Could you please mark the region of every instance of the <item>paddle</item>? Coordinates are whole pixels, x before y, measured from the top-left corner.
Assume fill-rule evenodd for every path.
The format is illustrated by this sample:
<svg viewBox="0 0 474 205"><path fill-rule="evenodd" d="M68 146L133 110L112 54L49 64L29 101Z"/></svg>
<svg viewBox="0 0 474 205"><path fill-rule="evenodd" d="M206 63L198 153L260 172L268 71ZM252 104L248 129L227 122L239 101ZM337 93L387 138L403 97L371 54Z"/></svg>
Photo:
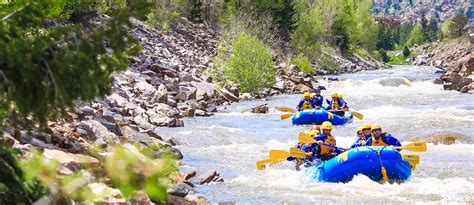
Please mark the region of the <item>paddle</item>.
<svg viewBox="0 0 474 205"><path fill-rule="evenodd" d="M289 158L287 157L304 158L308 155L306 152L300 153L291 153L287 151L283 150L270 150L270 159L273 161L283 160Z"/></svg>
<svg viewBox="0 0 474 205"><path fill-rule="evenodd" d="M263 170L267 164L268 164L272 165L283 161L286 159L282 159L280 160L274 161L270 159L263 159L265 160L261 160L257 161L256 165L258 170Z"/></svg>
<svg viewBox="0 0 474 205"><path fill-rule="evenodd" d="M281 117L281 120L285 120L292 117L294 114L290 113L291 114L285 114L281 115L280 119Z"/></svg>
<svg viewBox="0 0 474 205"><path fill-rule="evenodd" d="M256 162L256 166L258 170L263 170L266 164L268 164L274 162L270 159L263 159L265 160L260 160Z"/></svg>
<svg viewBox="0 0 474 205"><path fill-rule="evenodd" d="M293 112L293 113L297 112L297 110L289 107L281 106L283 107L276 107L279 111L284 112Z"/></svg>
<svg viewBox="0 0 474 205"><path fill-rule="evenodd" d="M307 152L306 152L298 148L292 147L290 149L290 154L293 156L305 156L303 157L309 156L312 154ZM302 157L297 157L300 158L304 158Z"/></svg>
<svg viewBox="0 0 474 205"><path fill-rule="evenodd" d="M403 149L414 152L425 152L427 151L427 147L425 142L414 142L416 143L411 143L401 147L395 147L393 148L399 149Z"/></svg>
<svg viewBox="0 0 474 205"><path fill-rule="evenodd" d="M415 170L417 165L420 162L419 157L418 155L402 155L403 159L407 160L410 163L412 170Z"/></svg>
<svg viewBox="0 0 474 205"><path fill-rule="evenodd" d="M363 120L364 116L364 115L360 113L355 111L351 111L354 116L360 120Z"/></svg>

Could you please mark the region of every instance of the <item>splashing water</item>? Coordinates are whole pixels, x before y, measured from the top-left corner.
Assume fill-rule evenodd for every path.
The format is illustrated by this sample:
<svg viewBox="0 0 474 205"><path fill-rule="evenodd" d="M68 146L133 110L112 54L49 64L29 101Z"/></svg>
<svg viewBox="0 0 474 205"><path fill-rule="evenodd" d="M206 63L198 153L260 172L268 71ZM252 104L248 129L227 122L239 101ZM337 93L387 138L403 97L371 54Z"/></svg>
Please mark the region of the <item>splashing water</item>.
<svg viewBox="0 0 474 205"><path fill-rule="evenodd" d="M350 183L324 183L307 181L302 172L295 172L293 163L283 162L260 172L255 167L255 161L267 158L269 149L286 149L296 143L298 132L308 130L310 126L292 126L290 120L280 121L278 111L267 114L256 114L240 113L241 110L264 103L259 100L236 104L212 117L204 118L186 118L184 128L157 128L158 132L166 136L172 136L180 142L179 148L185 156L183 169L195 169L202 173L211 170L218 170L226 182L197 187L197 191L203 194L212 202L266 203L290 203L305 204L315 202L324 204L341 203L474 203L474 145L466 142L450 145L438 145L428 144L428 153L419 153L421 161L410 180L401 184L379 184L364 176L356 176ZM349 147L355 139L355 129L363 123L380 123L385 131L393 134L405 144L417 136L448 132L460 133L474 141L474 95L464 94L453 91L444 91L441 85L433 84L435 68L429 67L401 66L393 69L338 75L341 80L332 82L320 81L329 89L321 93L326 96L335 91L343 93L351 108L365 115L364 121L354 119L353 123L336 127L333 132L340 147ZM296 95L275 96L266 101L269 105L295 107L300 97Z"/></svg>

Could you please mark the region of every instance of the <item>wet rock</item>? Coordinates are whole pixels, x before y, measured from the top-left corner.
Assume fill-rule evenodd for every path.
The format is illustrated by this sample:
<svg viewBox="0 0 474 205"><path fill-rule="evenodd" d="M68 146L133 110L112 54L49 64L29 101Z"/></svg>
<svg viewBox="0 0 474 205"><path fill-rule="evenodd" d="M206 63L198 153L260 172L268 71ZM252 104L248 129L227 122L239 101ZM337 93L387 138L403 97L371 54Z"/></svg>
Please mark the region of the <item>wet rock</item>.
<svg viewBox="0 0 474 205"><path fill-rule="evenodd" d="M178 145L179 143L176 141L177 140L172 137L171 137L167 139L166 142L171 145L174 146Z"/></svg>
<svg viewBox="0 0 474 205"><path fill-rule="evenodd" d="M240 97L236 96L229 91L225 89L222 89L221 91L221 95L226 101L231 102L238 102Z"/></svg>
<svg viewBox="0 0 474 205"><path fill-rule="evenodd" d="M251 108L251 112L254 113L261 113L265 114L268 113L269 109L268 105L266 103L261 105L260 105L253 108Z"/></svg>
<svg viewBox="0 0 474 205"><path fill-rule="evenodd" d="M205 184L212 182L221 182L225 181L223 179L217 171L214 171L210 172L204 175L205 176L207 177L202 178L198 184L202 185Z"/></svg>
<svg viewBox="0 0 474 205"><path fill-rule="evenodd" d="M196 111L195 109L194 115L196 116L207 117L212 115L212 113L209 113L203 110L197 109Z"/></svg>
<svg viewBox="0 0 474 205"><path fill-rule="evenodd" d="M436 84L443 84L443 80L439 78L436 78L433 83Z"/></svg>
<svg viewBox="0 0 474 205"><path fill-rule="evenodd" d="M187 185L183 183L179 184L176 184L171 187L167 190L167 193L170 195L179 197L183 197L187 196L192 188Z"/></svg>
<svg viewBox="0 0 474 205"><path fill-rule="evenodd" d="M152 137L159 140L163 140L163 138L154 131L153 130L149 130L145 133L148 135L151 137Z"/></svg>
<svg viewBox="0 0 474 205"><path fill-rule="evenodd" d="M189 180L194 177L195 177L197 173L195 170L191 170L183 174L183 176L185 180Z"/></svg>

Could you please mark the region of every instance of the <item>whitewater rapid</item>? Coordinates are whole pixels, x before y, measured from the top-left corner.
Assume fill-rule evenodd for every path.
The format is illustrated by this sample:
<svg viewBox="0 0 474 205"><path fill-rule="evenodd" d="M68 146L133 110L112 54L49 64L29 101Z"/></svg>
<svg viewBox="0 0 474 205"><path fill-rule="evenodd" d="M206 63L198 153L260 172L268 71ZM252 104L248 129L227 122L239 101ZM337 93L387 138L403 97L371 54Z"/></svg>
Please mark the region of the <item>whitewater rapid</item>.
<svg viewBox="0 0 474 205"><path fill-rule="evenodd" d="M288 203L297 204L320 203L324 204L355 203L367 203L371 204L386 203L447 204L445 203L474 204L474 144L470 143L474 141L474 95L464 94L454 91L444 91L441 85L433 84L436 68L429 67L401 66L393 69L347 74L337 76L341 81L320 81L329 89L322 92L325 97L336 91L343 93L351 108L365 115L364 121L354 119L353 123L336 127L333 132L340 147L349 147L355 139L355 129L363 123L380 123L386 131L397 137L405 144L417 137L442 133L458 133L467 136L462 142L451 145L438 145L428 144L428 153L417 153L403 152L408 154L419 154L421 160L410 180L401 184L380 184L371 180L364 176L356 176L350 183L323 183L307 181L302 172L296 172L292 163L284 162L259 172L255 167L255 161L267 158L269 149L288 149L296 143L298 132L308 130L310 126L292 126L290 120L282 121L278 118L282 113L259 114L241 113L241 110L265 103L274 106L283 106L294 107L299 99L300 95L289 95L272 97L265 101L252 101L235 104L211 117L205 118L185 118L185 128L157 128L161 135L174 138L180 143L178 147L184 154L182 170L196 170L200 173L213 170L219 171L225 182L196 187L198 191L212 202L226 202L276 204Z"/></svg>

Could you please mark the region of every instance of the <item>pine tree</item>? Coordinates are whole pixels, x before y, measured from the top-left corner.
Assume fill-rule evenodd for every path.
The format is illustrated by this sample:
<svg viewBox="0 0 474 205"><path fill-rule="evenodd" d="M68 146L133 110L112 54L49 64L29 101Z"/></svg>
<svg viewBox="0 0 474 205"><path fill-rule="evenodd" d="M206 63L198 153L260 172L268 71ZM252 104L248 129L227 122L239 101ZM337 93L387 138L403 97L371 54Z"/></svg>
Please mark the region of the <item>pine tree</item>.
<svg viewBox="0 0 474 205"><path fill-rule="evenodd" d="M273 9L273 13L275 21L277 25L281 35L284 39L288 40L291 32L296 28L296 22L297 24L296 15L295 3L291 0L279 0L279 2L277 8Z"/></svg>
<svg viewBox="0 0 474 205"><path fill-rule="evenodd" d="M429 22L428 26L427 27L427 37L426 41L431 42L436 41L438 32L438 24L436 19L434 18L432 18Z"/></svg>
<svg viewBox="0 0 474 205"><path fill-rule="evenodd" d="M411 52L408 47L407 45L404 45L403 51L403 55L406 57L408 57L411 53Z"/></svg>

